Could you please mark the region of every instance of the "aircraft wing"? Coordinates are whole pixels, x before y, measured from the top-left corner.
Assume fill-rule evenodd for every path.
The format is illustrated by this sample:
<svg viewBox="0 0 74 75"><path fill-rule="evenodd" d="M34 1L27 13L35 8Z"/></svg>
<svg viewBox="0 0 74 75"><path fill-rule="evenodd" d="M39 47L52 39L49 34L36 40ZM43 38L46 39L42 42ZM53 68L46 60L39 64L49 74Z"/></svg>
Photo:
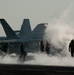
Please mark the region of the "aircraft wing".
<svg viewBox="0 0 74 75"><path fill-rule="evenodd" d="M9 42L7 43L17 42L19 40L15 39L3 39L5 40L0 40L0 43L2 43Z"/></svg>

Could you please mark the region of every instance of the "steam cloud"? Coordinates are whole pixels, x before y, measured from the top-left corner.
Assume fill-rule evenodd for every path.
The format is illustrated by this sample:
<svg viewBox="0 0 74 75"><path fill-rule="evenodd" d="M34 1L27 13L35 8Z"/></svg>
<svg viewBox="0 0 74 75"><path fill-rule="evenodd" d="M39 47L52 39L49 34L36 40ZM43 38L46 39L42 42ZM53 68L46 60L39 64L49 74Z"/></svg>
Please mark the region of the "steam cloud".
<svg viewBox="0 0 74 75"><path fill-rule="evenodd" d="M47 28L45 32L46 33L44 37L44 39L48 40L51 45L53 45L58 51L58 49L64 51L63 53L66 52L64 53L68 53L68 47L71 40L72 39L74 39L74 30L72 25L66 23L65 21L69 14L71 10L71 5L68 9L64 10L60 17L57 19L56 19L49 23L48 24Z"/></svg>

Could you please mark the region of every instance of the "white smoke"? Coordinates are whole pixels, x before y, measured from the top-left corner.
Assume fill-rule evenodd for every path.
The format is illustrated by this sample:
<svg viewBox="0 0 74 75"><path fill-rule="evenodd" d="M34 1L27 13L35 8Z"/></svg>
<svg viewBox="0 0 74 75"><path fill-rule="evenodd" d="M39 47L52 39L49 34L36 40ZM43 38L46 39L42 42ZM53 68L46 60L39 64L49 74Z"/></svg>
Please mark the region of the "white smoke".
<svg viewBox="0 0 74 75"><path fill-rule="evenodd" d="M51 45L52 47L53 45L56 49L63 50L66 54L68 51L68 46L69 44L71 39L74 39L74 30L72 25L66 23L65 21L69 15L69 14L71 10L71 5L68 9L64 10L64 11L58 19L56 19L49 23L48 24L47 28L45 32L46 33L44 37L44 39L49 41Z"/></svg>
<svg viewBox="0 0 74 75"><path fill-rule="evenodd" d="M30 53L29 55L35 56L34 57L34 58L30 60L24 62L24 64L28 64L35 65L33 64L38 65L50 65L57 66L55 65L62 66L74 66L74 59L73 58L69 56L65 57L61 57L59 54L56 56L52 56L51 53L48 57L48 55L44 53L40 54L42 53L33 53L35 54Z"/></svg>
<svg viewBox="0 0 74 75"><path fill-rule="evenodd" d="M74 58L73 58L69 56L65 57L60 57L62 56L58 54L57 56L54 55L53 57L50 53L49 57L46 53L42 53L38 52L39 53L28 53L28 54L25 59L24 61L19 60L18 56L14 56L13 54L13 57L9 55L6 55L6 56L2 58L2 56L0 56L0 63L7 64L23 64L36 65L50 65L57 66L55 65L62 66L74 66Z"/></svg>

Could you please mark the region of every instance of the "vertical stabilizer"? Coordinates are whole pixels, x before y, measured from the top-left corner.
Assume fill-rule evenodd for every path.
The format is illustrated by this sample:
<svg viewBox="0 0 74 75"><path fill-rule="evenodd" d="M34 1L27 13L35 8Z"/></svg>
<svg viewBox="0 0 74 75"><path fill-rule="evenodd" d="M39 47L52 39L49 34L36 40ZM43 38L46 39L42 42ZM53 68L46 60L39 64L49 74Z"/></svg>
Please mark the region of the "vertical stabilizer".
<svg viewBox="0 0 74 75"><path fill-rule="evenodd" d="M41 23L39 24L33 29L32 34L32 39L35 40L35 39L38 40L43 40L44 38L45 31L47 23Z"/></svg>
<svg viewBox="0 0 74 75"><path fill-rule="evenodd" d="M0 19L0 21L2 25L7 37L9 38L13 38L13 39L17 38L17 36L10 26L9 25L4 19Z"/></svg>
<svg viewBox="0 0 74 75"><path fill-rule="evenodd" d="M34 34L39 33L44 33L46 28L47 23L42 23L38 24L33 30L32 33L36 33Z"/></svg>
<svg viewBox="0 0 74 75"><path fill-rule="evenodd" d="M25 19L24 18L23 23L21 27L20 33L20 37L25 39L26 37L28 40L29 35L30 37L31 32L31 28L29 19Z"/></svg>

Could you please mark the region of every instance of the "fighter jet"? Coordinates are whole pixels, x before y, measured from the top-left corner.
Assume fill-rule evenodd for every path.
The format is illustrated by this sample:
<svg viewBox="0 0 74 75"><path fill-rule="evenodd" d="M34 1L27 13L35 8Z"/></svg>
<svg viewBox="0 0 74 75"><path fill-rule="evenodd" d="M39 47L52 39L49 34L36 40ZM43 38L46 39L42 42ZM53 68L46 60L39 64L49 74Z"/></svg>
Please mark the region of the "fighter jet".
<svg viewBox="0 0 74 75"><path fill-rule="evenodd" d="M23 23L21 27L20 31L13 31L13 30L5 20L6 19L0 19L0 21L6 34L8 39L1 40L1 42L7 42L11 43L15 46L16 43L17 46L16 47L19 47L18 44L20 45L21 42L28 44L32 44L33 43L34 45L34 42L38 43L38 42L43 40L44 31L46 28L45 24L44 23L40 24L37 25L33 30L32 32L29 19L25 19L24 18ZM32 47L32 46L31 45L31 47ZM14 48L13 47L13 49L14 49Z"/></svg>
<svg viewBox="0 0 74 75"><path fill-rule="evenodd" d="M26 41L39 41L43 40L44 33L46 28L47 23L42 23L37 25L33 30L32 32L29 19L25 19L24 18L23 23L20 30L14 31L4 19L0 19L0 21L6 34L8 38L15 39L16 39L20 38L18 39L25 42Z"/></svg>

